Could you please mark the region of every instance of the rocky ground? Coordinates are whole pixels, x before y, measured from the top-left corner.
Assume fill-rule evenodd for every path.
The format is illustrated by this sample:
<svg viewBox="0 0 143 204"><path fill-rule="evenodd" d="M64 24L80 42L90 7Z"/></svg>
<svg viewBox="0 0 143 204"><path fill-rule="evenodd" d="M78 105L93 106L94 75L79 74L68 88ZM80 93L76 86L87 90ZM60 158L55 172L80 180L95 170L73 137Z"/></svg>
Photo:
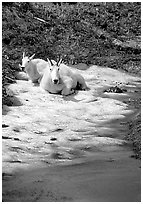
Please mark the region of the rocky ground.
<svg viewBox="0 0 143 204"><path fill-rule="evenodd" d="M80 91L73 95L65 97L58 95L50 94L44 91L38 86L34 86L30 81L22 80L17 80L18 83L9 85L9 92L13 106L3 106L3 201L72 201L100 201L111 202L126 201L130 202L135 201L140 201L140 160L132 159L132 143L126 139L129 128L128 123L138 112L138 107L134 107L134 103L128 103L140 98L140 88L141 82L139 77L132 76L122 71L96 66L89 66L80 71L90 88L90 91ZM124 91L117 93L107 91L112 87L117 87ZM82 64L76 67L82 69Z"/></svg>

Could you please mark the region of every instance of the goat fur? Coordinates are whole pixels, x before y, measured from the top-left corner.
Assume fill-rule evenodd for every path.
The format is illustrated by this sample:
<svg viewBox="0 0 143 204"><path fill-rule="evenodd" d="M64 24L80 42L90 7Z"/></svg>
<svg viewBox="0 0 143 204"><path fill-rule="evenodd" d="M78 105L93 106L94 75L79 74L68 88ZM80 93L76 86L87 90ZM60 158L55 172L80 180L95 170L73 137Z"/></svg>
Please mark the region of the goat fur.
<svg viewBox="0 0 143 204"><path fill-rule="evenodd" d="M23 56L21 68L24 69L24 70L27 74L30 80L34 83L40 82L41 79L43 75L45 68L47 68L48 64L48 62L44 60L40 59L33 59L35 55L34 53L31 57L29 57L25 56L25 53L23 53ZM55 62L54 59L53 61Z"/></svg>
<svg viewBox="0 0 143 204"><path fill-rule="evenodd" d="M40 83L40 86L45 90L51 93L60 93L63 95L69 95L75 92L75 91L77 87L82 90L87 90L88 88L83 77L78 73L72 70L71 69L71 68L64 64L60 64L59 66L54 64L52 66L50 62L48 62L49 64L44 71L44 73ZM58 84L54 84L52 78L52 72L55 68L57 72L59 80ZM50 67L52 67L51 71L50 68Z"/></svg>

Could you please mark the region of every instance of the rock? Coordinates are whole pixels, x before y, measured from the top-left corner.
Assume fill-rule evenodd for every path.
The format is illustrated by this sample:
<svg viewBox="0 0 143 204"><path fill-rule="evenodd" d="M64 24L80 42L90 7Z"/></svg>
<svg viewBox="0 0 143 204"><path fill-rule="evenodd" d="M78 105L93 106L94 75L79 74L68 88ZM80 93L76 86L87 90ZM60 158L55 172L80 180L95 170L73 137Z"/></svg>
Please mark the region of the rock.
<svg viewBox="0 0 143 204"><path fill-rule="evenodd" d="M9 107L7 105L3 105L2 108L2 115L6 115L8 111L10 111Z"/></svg>
<svg viewBox="0 0 143 204"><path fill-rule="evenodd" d="M104 92L111 93L120 93L127 92L127 90L126 89L122 89L116 86L114 87L110 87L109 89L105 90L104 91Z"/></svg>

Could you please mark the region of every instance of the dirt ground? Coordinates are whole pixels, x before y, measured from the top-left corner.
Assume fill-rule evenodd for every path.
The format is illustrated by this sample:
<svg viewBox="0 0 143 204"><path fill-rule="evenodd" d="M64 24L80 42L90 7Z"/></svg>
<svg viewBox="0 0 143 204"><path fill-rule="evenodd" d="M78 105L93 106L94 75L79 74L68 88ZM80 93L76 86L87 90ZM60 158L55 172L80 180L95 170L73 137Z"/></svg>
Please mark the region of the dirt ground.
<svg viewBox="0 0 143 204"><path fill-rule="evenodd" d="M80 71L84 77L90 89L89 91L79 91L77 94L66 97L50 94L43 91L38 86L34 86L28 81L18 80L16 84L11 84L9 88L12 96L13 106L3 106L3 179L2 198L4 202L69 202L137 202L141 201L141 164L139 160L133 158L132 145L130 141L125 140L125 136L128 132L127 122L138 112L137 108L132 104L126 103L140 97L140 78L132 76L126 73L108 68L92 66L89 69ZM121 93L107 93L103 91L116 85L127 90Z"/></svg>

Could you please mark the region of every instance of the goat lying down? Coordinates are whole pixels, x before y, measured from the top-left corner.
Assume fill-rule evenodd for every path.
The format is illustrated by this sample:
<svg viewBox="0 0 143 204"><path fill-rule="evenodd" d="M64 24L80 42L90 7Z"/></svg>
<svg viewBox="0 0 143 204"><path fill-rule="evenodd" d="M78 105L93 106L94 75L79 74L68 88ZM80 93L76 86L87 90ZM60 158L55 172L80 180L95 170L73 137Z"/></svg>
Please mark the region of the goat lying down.
<svg viewBox="0 0 143 204"><path fill-rule="evenodd" d="M23 72L24 70L27 74L29 78L33 83L37 83L37 82L39 83L43 75L45 67L46 69L48 65L48 62L44 60L40 59L33 59L35 55L34 53L31 57L25 56L25 52L24 51L22 61L22 65L19 65Z"/></svg>
<svg viewBox="0 0 143 204"><path fill-rule="evenodd" d="M48 64L44 72L43 76L41 80L40 85L42 88L50 93L60 93L63 95L69 95L75 92L76 89L85 90L89 89L88 88L83 77L79 74L76 72L72 71L69 67L64 64L61 64L61 60L58 62L56 64L55 60L54 63L48 59Z"/></svg>

